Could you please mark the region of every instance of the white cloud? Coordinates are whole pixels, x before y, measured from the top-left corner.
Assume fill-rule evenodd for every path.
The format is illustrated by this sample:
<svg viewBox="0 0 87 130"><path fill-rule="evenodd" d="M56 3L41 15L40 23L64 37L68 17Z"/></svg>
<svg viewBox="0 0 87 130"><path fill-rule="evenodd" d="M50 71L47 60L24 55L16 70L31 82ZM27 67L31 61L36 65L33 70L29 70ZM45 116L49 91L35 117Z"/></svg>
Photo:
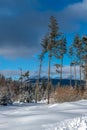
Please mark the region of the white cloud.
<svg viewBox="0 0 87 130"><path fill-rule="evenodd" d="M0 74L4 75L6 77L12 77L14 79L18 79L19 78L21 74L20 70L12 70L8 69L10 70L0 70ZM22 73L25 73L27 71L22 71Z"/></svg>
<svg viewBox="0 0 87 130"><path fill-rule="evenodd" d="M74 67L72 67L72 76L70 73L70 66L64 66L62 72L63 70L63 78L67 78L66 79L71 77L71 75L74 80ZM55 78L59 77L58 78L60 77L60 73L57 73L56 71L56 67L51 67L51 77ZM47 67L43 67L42 70L41 77L48 77L48 68ZM77 78L80 78L80 69L78 65L76 68L76 74ZM32 71L30 75L33 77L37 77L38 75L38 71L34 71L36 72ZM59 70L60 70L60 69L59 68Z"/></svg>
<svg viewBox="0 0 87 130"><path fill-rule="evenodd" d="M71 32L71 33L76 31L80 32L79 31L81 24L79 20L81 19L81 21L87 21L87 13L86 15L87 9L87 0L83 0L82 2L78 2L71 5L71 4L66 7L61 11L57 10L57 11L52 10L52 9L45 11L40 12L36 10L32 9L32 11L30 11L31 3L28 7L28 4L24 1L21 0L21 3L16 0L13 2L10 1L6 3L2 1L1 3L7 4L11 2L12 5L9 5L9 7L7 9L6 6L0 10L0 14L6 14L11 15L12 12L13 16L15 15L14 12L17 13L16 11L18 11L18 12L17 16L13 17L4 17L4 20L2 16L0 22L0 55L6 57L23 57L28 56L33 54L34 55L40 48L40 43L43 35L47 32L49 16L53 15L57 17L60 25L59 25L62 31L65 32ZM23 11L24 4L27 9L23 12L25 13L21 12ZM17 5L17 7L11 10L10 6L12 7L16 6L14 5ZM18 2L18 4L16 3L14 2ZM18 14L22 13L21 15ZM11 47L6 47L9 46Z"/></svg>
<svg viewBox="0 0 87 130"><path fill-rule="evenodd" d="M82 2L79 2L72 5L70 5L66 8L65 12L69 14L71 14L71 16L72 16L78 19L78 18L82 18L80 19L85 18L83 19L87 20L87 0L83 0Z"/></svg>
<svg viewBox="0 0 87 130"><path fill-rule="evenodd" d="M16 76L20 75L20 71L16 70L0 70L0 74L2 74L6 76Z"/></svg>
<svg viewBox="0 0 87 130"><path fill-rule="evenodd" d="M75 33L79 32L79 31L82 25L84 29L84 25L81 24L81 22L87 22L87 0L83 0L82 2L78 2L73 4L71 4L66 7L61 11L56 13L56 18L57 16L61 29L65 32L69 32L67 33L72 32L70 33L75 32L77 32Z"/></svg>
<svg viewBox="0 0 87 130"><path fill-rule="evenodd" d="M10 76L14 78L18 78L19 77L21 73L20 70L1 70L0 73L8 77ZM63 69L63 78L65 78L66 79L71 77L70 72L70 66L64 66ZM51 77L54 78L59 78L60 76L61 75L56 72L56 68L55 67L51 67ZM48 77L48 68L47 67L44 67L42 68L41 77ZM30 71L30 77L38 77L38 70L34 71ZM80 75L79 65L78 67L77 65L76 69L77 75L77 79L79 79ZM74 80L74 67L72 67L72 77ZM26 72L24 69L23 73Z"/></svg>
<svg viewBox="0 0 87 130"><path fill-rule="evenodd" d="M19 46L21 47L1 47L0 50L0 55L6 58L13 58L20 57L25 58L25 57L29 58L29 57L33 56L33 53L37 53L38 49L37 51L37 48L31 48L33 49L23 46Z"/></svg>

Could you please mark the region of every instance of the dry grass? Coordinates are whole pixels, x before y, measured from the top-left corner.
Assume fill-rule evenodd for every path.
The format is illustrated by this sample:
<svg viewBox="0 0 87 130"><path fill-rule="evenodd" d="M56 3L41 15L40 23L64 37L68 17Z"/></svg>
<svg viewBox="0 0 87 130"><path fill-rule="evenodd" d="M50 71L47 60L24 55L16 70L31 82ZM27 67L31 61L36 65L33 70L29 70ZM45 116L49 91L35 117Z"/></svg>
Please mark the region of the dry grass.
<svg viewBox="0 0 87 130"><path fill-rule="evenodd" d="M81 91L83 90L78 90L69 86L70 87L57 87L54 93L54 102L68 102L75 101L83 99L87 99L87 90Z"/></svg>

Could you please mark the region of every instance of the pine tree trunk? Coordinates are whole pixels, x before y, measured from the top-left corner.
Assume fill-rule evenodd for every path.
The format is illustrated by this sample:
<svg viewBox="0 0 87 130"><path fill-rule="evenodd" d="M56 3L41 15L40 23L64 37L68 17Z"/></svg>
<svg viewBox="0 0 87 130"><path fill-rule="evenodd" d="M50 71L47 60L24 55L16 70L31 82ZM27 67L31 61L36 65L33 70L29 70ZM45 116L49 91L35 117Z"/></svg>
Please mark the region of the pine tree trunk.
<svg viewBox="0 0 87 130"><path fill-rule="evenodd" d="M48 67L48 81L50 81L50 66L51 60L51 56L49 55Z"/></svg>
<svg viewBox="0 0 87 130"><path fill-rule="evenodd" d="M74 64L74 69L75 79L74 77L75 83L75 88L76 86L76 64Z"/></svg>
<svg viewBox="0 0 87 130"><path fill-rule="evenodd" d="M86 62L85 69L85 76L86 88L87 90L87 64Z"/></svg>
<svg viewBox="0 0 87 130"><path fill-rule="evenodd" d="M60 87L62 84L62 69L63 61L63 57L61 60L60 72Z"/></svg>
<svg viewBox="0 0 87 130"><path fill-rule="evenodd" d="M37 80L36 84L35 88L36 86L35 91L35 102L36 104L38 100L38 96L39 90L38 81Z"/></svg>
<svg viewBox="0 0 87 130"><path fill-rule="evenodd" d="M35 102L36 104L38 99L39 87L40 77L42 64L42 59L40 62L39 70L38 79L36 83L35 94Z"/></svg>
<svg viewBox="0 0 87 130"><path fill-rule="evenodd" d="M22 90L23 88L22 87L23 83L22 85L23 81L22 80L23 80L22 71L22 69L20 69L21 73L20 78L21 76L21 79L20 91L22 94Z"/></svg>
<svg viewBox="0 0 87 130"><path fill-rule="evenodd" d="M81 62L80 65L80 84L81 86L82 74L81 71L82 73L81 66Z"/></svg>
<svg viewBox="0 0 87 130"><path fill-rule="evenodd" d="M87 77L86 79L86 90L87 88Z"/></svg>
<svg viewBox="0 0 87 130"><path fill-rule="evenodd" d="M72 85L72 66L70 64L70 88Z"/></svg>
<svg viewBox="0 0 87 130"><path fill-rule="evenodd" d="M70 69L70 88L72 85L72 67L71 62L72 64L72 59L71 57Z"/></svg>
<svg viewBox="0 0 87 130"><path fill-rule="evenodd" d="M40 78L42 65L42 60L40 61L39 70L38 81L39 82L40 82Z"/></svg>
<svg viewBox="0 0 87 130"><path fill-rule="evenodd" d="M48 101L48 105L49 103L49 97L50 91L49 93L50 85L50 70L51 58L51 57L49 53L49 57L48 66L48 84L47 89Z"/></svg>

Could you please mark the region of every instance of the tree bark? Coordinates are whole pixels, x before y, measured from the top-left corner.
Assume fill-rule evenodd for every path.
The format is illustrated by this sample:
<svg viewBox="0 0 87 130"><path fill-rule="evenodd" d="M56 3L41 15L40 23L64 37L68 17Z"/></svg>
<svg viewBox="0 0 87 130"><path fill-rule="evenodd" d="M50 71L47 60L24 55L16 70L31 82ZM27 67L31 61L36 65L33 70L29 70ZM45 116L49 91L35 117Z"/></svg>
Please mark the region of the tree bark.
<svg viewBox="0 0 87 130"><path fill-rule="evenodd" d="M48 105L49 103L49 98L50 90L49 92L50 86L50 68L51 60L51 56L49 52L49 56L48 67L48 82L47 89L48 101Z"/></svg>
<svg viewBox="0 0 87 130"><path fill-rule="evenodd" d="M61 60L60 72L60 87L62 84L62 71L63 61L63 57Z"/></svg>
<svg viewBox="0 0 87 130"><path fill-rule="evenodd" d="M82 77L82 73L81 62L80 64L80 84L81 86Z"/></svg>
<svg viewBox="0 0 87 130"><path fill-rule="evenodd" d="M86 62L85 69L85 76L86 88L87 90L87 64Z"/></svg>
<svg viewBox="0 0 87 130"><path fill-rule="evenodd" d="M75 83L75 88L76 86L76 62L74 65L74 69L75 79L74 77Z"/></svg>
<svg viewBox="0 0 87 130"><path fill-rule="evenodd" d="M39 69L38 80L39 83L40 81L41 72L42 64L42 59L40 62Z"/></svg>
<svg viewBox="0 0 87 130"><path fill-rule="evenodd" d="M70 64L70 88L72 85L72 66Z"/></svg>

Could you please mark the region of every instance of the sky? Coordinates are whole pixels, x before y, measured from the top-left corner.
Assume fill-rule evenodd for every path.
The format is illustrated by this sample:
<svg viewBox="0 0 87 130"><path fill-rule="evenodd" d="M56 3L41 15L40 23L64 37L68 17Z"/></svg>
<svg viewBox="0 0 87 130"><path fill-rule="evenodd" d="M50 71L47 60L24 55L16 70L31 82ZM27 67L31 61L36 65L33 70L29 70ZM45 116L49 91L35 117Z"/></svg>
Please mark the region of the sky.
<svg viewBox="0 0 87 130"><path fill-rule="evenodd" d="M50 16L54 15L56 18L58 22L60 29L61 32L63 32L67 39L68 44L72 43L72 40L74 36L78 33L80 36L85 35L87 34L86 29L87 31L87 24L86 26L87 20L87 0L0 0L0 72L4 74L5 75L12 76L16 76L20 74L20 69L21 67L23 71L30 70L31 74L31 76L36 74L37 71L39 66L39 62L37 56L41 51L41 39L42 41L44 35L47 33L48 29L49 20ZM47 66L47 56L44 60L43 67L43 71L46 70ZM66 55L64 61L64 66L68 66L69 64L69 60ZM53 59L53 64L58 61L55 59Z"/></svg>

